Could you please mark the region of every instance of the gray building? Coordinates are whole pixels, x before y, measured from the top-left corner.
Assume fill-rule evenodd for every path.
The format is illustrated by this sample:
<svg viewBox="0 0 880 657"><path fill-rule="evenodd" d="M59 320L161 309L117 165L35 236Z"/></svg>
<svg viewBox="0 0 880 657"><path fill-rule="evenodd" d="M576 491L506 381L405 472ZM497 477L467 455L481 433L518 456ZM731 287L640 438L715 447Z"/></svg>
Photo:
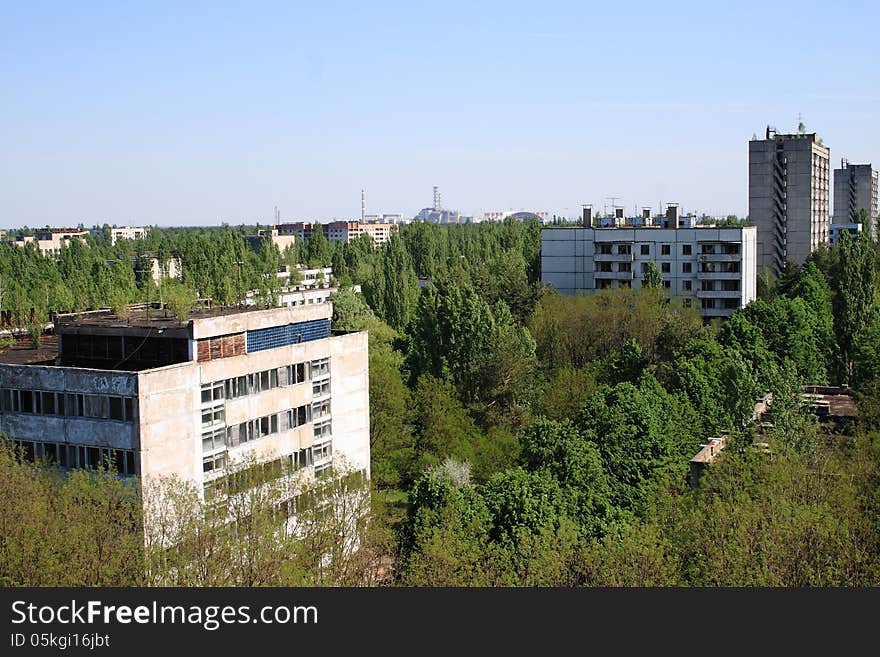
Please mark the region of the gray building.
<svg viewBox="0 0 880 657"><path fill-rule="evenodd" d="M134 309L123 319L105 310L57 317L55 328L57 340L49 335L40 349L12 347L0 355L0 429L33 458L46 458L64 468L96 467L111 462L121 476L148 478L176 477L194 484L209 498L226 485L230 469L253 460L270 465L302 482L327 475L338 456L348 468L370 477L367 333L330 333L331 303L309 305L266 309L206 308L192 313L183 324L157 310Z"/></svg>
<svg viewBox="0 0 880 657"><path fill-rule="evenodd" d="M864 210L868 213L869 225L865 227L871 237L876 239L877 235L878 197L878 172L869 164L850 164L844 159L840 168L834 170L834 206L833 223L842 225L853 223L856 213L860 210Z"/></svg>
<svg viewBox="0 0 880 657"><path fill-rule="evenodd" d="M639 288L649 262L655 263L662 276L662 287L667 295L684 297L686 304L698 309L703 318L726 317L756 298L756 228L752 226L726 227L698 226L692 217L678 217L678 207L670 207L666 217L658 218L645 217L640 226L622 225L595 228L589 208L584 211L584 226L576 228L545 228L541 232L542 282L553 286L564 295L614 288Z"/></svg>
<svg viewBox="0 0 880 657"><path fill-rule="evenodd" d="M758 229L758 270L768 267L777 275L788 260L800 264L820 245L828 243L830 223L829 211L830 189L829 149L822 144L816 133L780 134L768 126L764 139L754 139L749 142L749 220Z"/></svg>

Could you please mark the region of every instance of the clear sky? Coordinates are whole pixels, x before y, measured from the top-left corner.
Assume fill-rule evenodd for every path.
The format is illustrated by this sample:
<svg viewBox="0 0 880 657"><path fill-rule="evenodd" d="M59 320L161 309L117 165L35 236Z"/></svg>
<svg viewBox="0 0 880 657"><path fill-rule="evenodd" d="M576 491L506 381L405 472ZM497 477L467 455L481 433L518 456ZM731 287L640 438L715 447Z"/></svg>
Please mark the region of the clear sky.
<svg viewBox="0 0 880 657"><path fill-rule="evenodd" d="M880 45L877 2L433 2L175 2L41 3L0 0L0 226L93 223L181 225L270 221L276 204L285 220L359 217L361 188L366 188L368 211L414 214L431 202L431 185L440 185L444 206L470 214L489 209L540 209L574 215L582 202L601 208L612 195L628 208L677 201L687 210L744 215L747 210L747 141L768 124L795 132L799 112L809 131L818 131L831 150L832 163L880 161Z"/></svg>

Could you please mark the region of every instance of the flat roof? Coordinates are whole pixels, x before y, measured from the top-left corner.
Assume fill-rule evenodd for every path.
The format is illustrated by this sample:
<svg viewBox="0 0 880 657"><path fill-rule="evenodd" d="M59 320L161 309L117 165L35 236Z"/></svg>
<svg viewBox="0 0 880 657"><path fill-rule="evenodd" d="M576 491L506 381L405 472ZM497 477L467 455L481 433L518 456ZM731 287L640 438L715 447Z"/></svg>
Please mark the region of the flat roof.
<svg viewBox="0 0 880 657"><path fill-rule="evenodd" d="M187 327L188 321L252 313L266 310L266 308L254 305L232 306L204 306L190 311L186 322L180 324L170 308L161 309L156 305L141 304L130 308L128 316L123 318L116 315L112 309L104 309L79 313L58 314L55 321L58 328L79 327L127 328L132 327L172 329L181 329Z"/></svg>
<svg viewBox="0 0 880 657"><path fill-rule="evenodd" d="M0 364L21 365L39 365L44 364L53 365L58 355L58 335L44 335L39 349L35 349L29 336L18 336L13 345L4 349L0 349Z"/></svg>

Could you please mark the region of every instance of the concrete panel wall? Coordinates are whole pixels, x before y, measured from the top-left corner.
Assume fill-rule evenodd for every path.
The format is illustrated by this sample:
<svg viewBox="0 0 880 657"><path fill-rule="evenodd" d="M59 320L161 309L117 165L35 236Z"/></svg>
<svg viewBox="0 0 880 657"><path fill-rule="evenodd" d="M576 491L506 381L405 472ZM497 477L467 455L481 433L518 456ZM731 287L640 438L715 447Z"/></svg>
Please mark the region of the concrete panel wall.
<svg viewBox="0 0 880 657"><path fill-rule="evenodd" d="M368 337L366 332L360 332L330 338L332 397L332 435L334 455L344 455L349 466L356 470L365 469L369 477L370 470L369 368L368 363Z"/></svg>
<svg viewBox="0 0 880 657"><path fill-rule="evenodd" d="M202 462L199 365L191 362L138 373L140 418L141 472L144 477L176 475L183 479L200 482L202 475Z"/></svg>

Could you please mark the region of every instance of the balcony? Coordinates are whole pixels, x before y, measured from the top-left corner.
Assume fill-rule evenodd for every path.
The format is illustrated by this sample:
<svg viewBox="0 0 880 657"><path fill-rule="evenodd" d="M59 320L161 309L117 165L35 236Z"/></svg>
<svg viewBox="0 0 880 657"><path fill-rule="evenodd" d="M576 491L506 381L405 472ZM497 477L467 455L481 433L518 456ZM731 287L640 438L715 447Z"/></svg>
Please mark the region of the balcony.
<svg viewBox="0 0 880 657"><path fill-rule="evenodd" d="M700 312L703 317L730 317L734 313L736 309L718 308L709 308L705 309L700 309Z"/></svg>
<svg viewBox="0 0 880 657"><path fill-rule="evenodd" d="M633 262L634 257L632 253L626 254L619 254L615 253L611 254L602 254L596 253L594 256L594 262Z"/></svg>
<svg viewBox="0 0 880 657"><path fill-rule="evenodd" d="M741 254L710 253L702 254L698 254L698 262L739 262L742 258Z"/></svg>
<svg viewBox="0 0 880 657"><path fill-rule="evenodd" d="M743 275L742 272L723 272L717 271L711 272L698 270L697 275L697 280L737 280L741 279Z"/></svg>
<svg viewBox="0 0 880 657"><path fill-rule="evenodd" d="M740 298L742 294L741 290L730 291L718 290L697 290L696 293L697 298L703 299L704 298Z"/></svg>
<svg viewBox="0 0 880 657"><path fill-rule="evenodd" d="M634 280L634 272L631 271L627 272L598 272L598 271L593 274L596 279L615 280Z"/></svg>

